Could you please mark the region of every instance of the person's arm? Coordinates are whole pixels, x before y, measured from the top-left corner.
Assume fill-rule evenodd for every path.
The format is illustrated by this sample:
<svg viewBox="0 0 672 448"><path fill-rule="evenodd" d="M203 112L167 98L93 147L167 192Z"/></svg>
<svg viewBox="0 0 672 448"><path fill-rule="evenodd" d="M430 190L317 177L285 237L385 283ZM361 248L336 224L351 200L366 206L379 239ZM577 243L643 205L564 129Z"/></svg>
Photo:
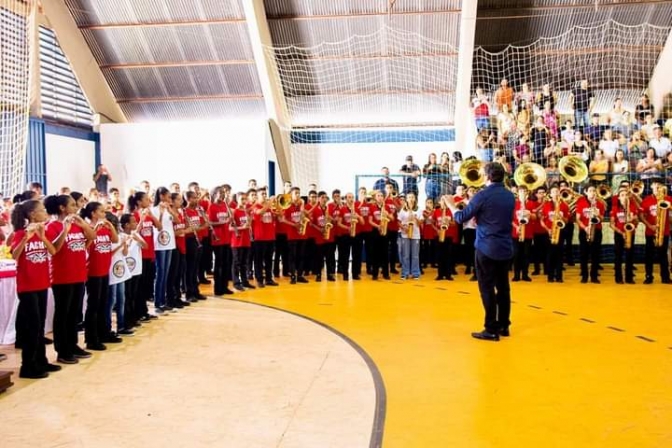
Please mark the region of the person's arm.
<svg viewBox="0 0 672 448"><path fill-rule="evenodd" d="M463 224L476 216L477 213L480 209L482 200L481 199L482 195L476 195L471 199L470 199L467 205L463 210L459 210L456 205L453 197L449 195L445 196L445 201L451 211L453 215L453 220L458 224Z"/></svg>

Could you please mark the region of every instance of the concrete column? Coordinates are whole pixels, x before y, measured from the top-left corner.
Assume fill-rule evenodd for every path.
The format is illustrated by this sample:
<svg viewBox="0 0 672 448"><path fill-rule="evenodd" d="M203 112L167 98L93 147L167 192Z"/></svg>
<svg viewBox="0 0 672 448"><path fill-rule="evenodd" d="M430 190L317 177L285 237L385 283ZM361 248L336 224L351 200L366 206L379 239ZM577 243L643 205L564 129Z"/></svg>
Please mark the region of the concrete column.
<svg viewBox="0 0 672 448"><path fill-rule="evenodd" d="M461 151L463 155L472 154L475 150L476 130L470 104L470 95L474 47L478 0L463 0L460 24L460 32L457 81L456 85L455 124L456 144L455 149Z"/></svg>
<svg viewBox="0 0 672 448"><path fill-rule="evenodd" d="M670 75L672 72L672 31L668 37L659 57L658 62L654 70L650 80L648 89L651 102L654 106L658 118L661 118L661 114L664 104L668 109L672 109L672 78ZM667 118L672 118L672 110L669 110ZM667 97L667 102L664 101Z"/></svg>
<svg viewBox="0 0 672 448"><path fill-rule="evenodd" d="M126 118L118 104L90 49L63 0L42 0L43 11L51 27L57 34L61 48L68 58L75 74L94 112L101 115L101 123L111 122L116 123L123 123L127 122Z"/></svg>
<svg viewBox="0 0 672 448"><path fill-rule="evenodd" d="M263 0L243 0L243 5L246 17L248 29L256 66L269 118L271 134L273 139L279 169L283 180L292 180L291 159L291 147L290 134L291 124L288 114L283 91L279 80L276 75L277 69L274 58L265 51L265 47L269 47L273 45Z"/></svg>

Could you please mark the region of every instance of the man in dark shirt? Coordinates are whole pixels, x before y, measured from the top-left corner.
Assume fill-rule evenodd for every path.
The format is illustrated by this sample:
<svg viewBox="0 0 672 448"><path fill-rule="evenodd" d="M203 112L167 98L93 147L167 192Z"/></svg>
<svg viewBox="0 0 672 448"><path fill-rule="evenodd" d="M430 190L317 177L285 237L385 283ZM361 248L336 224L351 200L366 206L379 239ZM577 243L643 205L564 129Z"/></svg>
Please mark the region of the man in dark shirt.
<svg viewBox="0 0 672 448"><path fill-rule="evenodd" d="M504 186L505 170L500 163L488 163L484 169L487 180L485 188L475 195L464 210L459 211L452 196L443 196L444 200L452 212L456 223L461 224L475 217L477 222L475 247L476 251L475 263L479 289L485 311L485 330L472 333L472 337L485 340L498 341L500 336L509 336L511 298L508 274L514 251L512 236L512 221L515 205L514 195Z"/></svg>
<svg viewBox="0 0 672 448"><path fill-rule="evenodd" d="M111 175L107 169L102 163L98 167L96 172L93 177L94 182L97 190L100 196L106 197L108 194L108 182L112 181Z"/></svg>
<svg viewBox="0 0 672 448"><path fill-rule="evenodd" d="M406 157L406 162L401 168L400 173L404 174L403 183L404 185L403 194L413 193L418 197L418 182L421 171L419 166L413 163L413 159L410 155Z"/></svg>
<svg viewBox="0 0 672 448"><path fill-rule="evenodd" d="M383 177L377 180L374 185L373 189L385 193L385 186L388 182L392 184L395 192L399 193L399 188L398 184L394 179L390 178L389 171L388 167L382 167L382 173Z"/></svg>
<svg viewBox="0 0 672 448"><path fill-rule="evenodd" d="M595 99L593 91L589 86L588 81L584 79L580 81L580 87L573 90L570 96L570 100L574 113L575 120L574 121L575 127L583 132L585 127L588 126L590 119L590 113L593 107Z"/></svg>

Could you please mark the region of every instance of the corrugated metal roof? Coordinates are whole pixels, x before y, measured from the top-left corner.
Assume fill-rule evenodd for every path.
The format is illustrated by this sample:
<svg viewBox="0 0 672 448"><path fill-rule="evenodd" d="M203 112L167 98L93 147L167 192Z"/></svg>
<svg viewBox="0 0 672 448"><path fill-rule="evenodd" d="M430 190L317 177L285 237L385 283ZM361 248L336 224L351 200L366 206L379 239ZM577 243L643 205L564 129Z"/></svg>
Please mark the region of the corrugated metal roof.
<svg viewBox="0 0 672 448"><path fill-rule="evenodd" d="M131 121L137 122L160 121L195 121L207 119L231 118L240 119L255 118L257 119L265 114L265 107L263 99L251 99L253 100L237 101L209 100L193 101L123 103L119 104L127 118Z"/></svg>
<svg viewBox="0 0 672 448"><path fill-rule="evenodd" d="M351 15L383 13L388 13L389 4L388 0L299 0L263 0L269 18L295 16ZM461 0L396 0L393 7L394 12L444 11L461 9Z"/></svg>

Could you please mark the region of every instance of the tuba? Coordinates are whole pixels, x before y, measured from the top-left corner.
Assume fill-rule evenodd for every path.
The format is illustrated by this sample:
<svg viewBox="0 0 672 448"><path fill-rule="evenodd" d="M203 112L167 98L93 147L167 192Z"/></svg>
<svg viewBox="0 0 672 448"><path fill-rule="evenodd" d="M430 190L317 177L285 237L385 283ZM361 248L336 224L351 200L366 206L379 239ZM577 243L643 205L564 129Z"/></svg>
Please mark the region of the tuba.
<svg viewBox="0 0 672 448"><path fill-rule="evenodd" d="M546 171L541 165L534 163L523 163L518 167L514 173L514 180L517 186L526 186L531 193L546 182Z"/></svg>
<svg viewBox="0 0 672 448"><path fill-rule="evenodd" d="M597 189L597 196L603 201L605 201L610 198L612 194L611 189L608 184L604 183L602 183L597 186L596 191Z"/></svg>
<svg viewBox="0 0 672 448"><path fill-rule="evenodd" d="M667 188L663 186L659 186L656 193L657 205L657 215L655 239L655 247L662 247L664 243L665 231L668 225L668 214L670 206L670 202L665 199L667 192Z"/></svg>
<svg viewBox="0 0 672 448"><path fill-rule="evenodd" d="M588 168L585 162L581 158L574 156L565 156L560 159L558 166L561 175L570 183L582 183L588 176Z"/></svg>
<svg viewBox="0 0 672 448"><path fill-rule="evenodd" d="M290 207L292 201L291 200L291 195L289 194L282 194L273 199L272 201L274 204L276 209L281 210L285 210Z"/></svg>
<svg viewBox="0 0 672 448"><path fill-rule="evenodd" d="M460 168L459 175L462 182L465 186L479 188L485 185L486 179L483 170L485 164L481 161L473 159L463 162Z"/></svg>

